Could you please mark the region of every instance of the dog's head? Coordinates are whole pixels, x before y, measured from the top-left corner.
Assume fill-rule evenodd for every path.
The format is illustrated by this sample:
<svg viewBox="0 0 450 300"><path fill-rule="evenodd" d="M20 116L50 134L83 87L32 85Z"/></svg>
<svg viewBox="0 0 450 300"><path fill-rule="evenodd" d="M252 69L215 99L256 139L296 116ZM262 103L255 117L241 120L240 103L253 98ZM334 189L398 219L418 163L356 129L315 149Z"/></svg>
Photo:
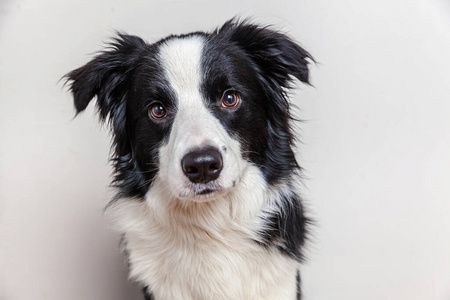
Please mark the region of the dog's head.
<svg viewBox="0 0 450 300"><path fill-rule="evenodd" d="M286 92L294 78L308 83L308 53L289 38L281 33L245 22L230 20L214 33L193 33L188 35L172 36L153 44L148 44L138 37L121 34L106 49L85 65L65 75L73 94L77 113L82 112L93 98L97 96L97 107L102 120L110 122L114 137L113 150L113 159L115 166L115 183L119 187L120 197L143 197L156 179L163 183L173 197L203 201L230 190L239 183L249 165L256 166L267 184L272 185L289 178L298 167L292 148L293 136L290 126L290 112Z"/></svg>

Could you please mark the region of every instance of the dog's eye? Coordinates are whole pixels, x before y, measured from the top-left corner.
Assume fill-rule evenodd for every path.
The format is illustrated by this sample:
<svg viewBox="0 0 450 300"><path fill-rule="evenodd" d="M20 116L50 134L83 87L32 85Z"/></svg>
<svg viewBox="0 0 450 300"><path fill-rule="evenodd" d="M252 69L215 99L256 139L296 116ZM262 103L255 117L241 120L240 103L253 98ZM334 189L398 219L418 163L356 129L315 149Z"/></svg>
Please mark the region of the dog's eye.
<svg viewBox="0 0 450 300"><path fill-rule="evenodd" d="M160 119L164 118L167 114L166 110L160 103L152 105L149 109L149 114L152 118L156 119Z"/></svg>
<svg viewBox="0 0 450 300"><path fill-rule="evenodd" d="M222 106L225 107L229 108L237 106L240 103L241 99L240 95L237 92L233 91L225 91L223 95L221 100L222 102Z"/></svg>

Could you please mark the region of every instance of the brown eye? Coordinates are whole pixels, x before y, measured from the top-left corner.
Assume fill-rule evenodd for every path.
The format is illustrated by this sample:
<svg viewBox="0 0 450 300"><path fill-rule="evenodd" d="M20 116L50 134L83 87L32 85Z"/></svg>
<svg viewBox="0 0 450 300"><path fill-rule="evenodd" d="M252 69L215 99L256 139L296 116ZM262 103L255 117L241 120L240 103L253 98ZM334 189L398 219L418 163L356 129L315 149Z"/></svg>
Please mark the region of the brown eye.
<svg viewBox="0 0 450 300"><path fill-rule="evenodd" d="M160 104L154 104L156 105L152 105L149 110L149 115L154 118L156 119L160 119L165 117L167 114L166 109Z"/></svg>
<svg viewBox="0 0 450 300"><path fill-rule="evenodd" d="M241 99L240 95L237 92L233 91L225 91L222 97L222 105L225 107L229 108L234 107L240 103Z"/></svg>

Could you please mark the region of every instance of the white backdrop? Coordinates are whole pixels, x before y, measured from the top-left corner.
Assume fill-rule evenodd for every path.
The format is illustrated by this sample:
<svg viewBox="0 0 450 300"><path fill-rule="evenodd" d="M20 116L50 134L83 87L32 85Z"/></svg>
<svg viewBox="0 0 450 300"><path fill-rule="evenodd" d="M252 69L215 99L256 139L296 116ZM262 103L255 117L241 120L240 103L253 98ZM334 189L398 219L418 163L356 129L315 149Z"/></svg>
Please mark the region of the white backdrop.
<svg viewBox="0 0 450 300"><path fill-rule="evenodd" d="M350 0L280 1L235 0L229 1L172 1L154 0L102 1L82 0L71 3L56 0L24 1L3 0L0 4L0 300L46 299L51 300L104 300L142 299L137 286L126 281L126 267L119 254L116 235L108 230L102 218L102 209L113 192L108 188L111 170L108 164L109 140L106 129L99 126L92 106L75 120L71 97L58 81L63 74L86 63L116 29L139 35L151 43L168 34L213 29L234 15L255 16L256 22L271 23L288 32L313 54L319 64L312 67L313 87L304 87L291 98L300 109L302 142L298 158L306 170L305 197L310 213L316 220L312 241L308 249L309 259L302 270L305 300L450 299L450 3L445 0L389 0L367 1Z"/></svg>

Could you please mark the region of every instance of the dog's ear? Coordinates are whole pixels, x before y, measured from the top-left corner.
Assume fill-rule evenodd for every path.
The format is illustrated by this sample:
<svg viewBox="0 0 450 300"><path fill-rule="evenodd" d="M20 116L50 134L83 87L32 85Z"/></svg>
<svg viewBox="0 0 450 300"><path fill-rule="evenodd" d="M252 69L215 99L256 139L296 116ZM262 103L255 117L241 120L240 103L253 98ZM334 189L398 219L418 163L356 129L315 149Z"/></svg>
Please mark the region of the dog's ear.
<svg viewBox="0 0 450 300"><path fill-rule="evenodd" d="M97 97L97 105L101 119L105 120L109 114L115 114L124 103L128 85L140 55L146 44L141 38L134 36L123 34L119 34L108 46L105 50L101 52L89 62L85 65L72 71L64 76L66 82L69 86L74 98L74 103L77 114L84 110L95 96Z"/></svg>
<svg viewBox="0 0 450 300"><path fill-rule="evenodd" d="M312 56L305 50L287 36L281 33L267 27L263 27L252 24L248 21L240 21L233 19L224 24L218 31L219 34L223 34L234 43L238 45L252 58L264 79L268 81L272 88L280 87L285 88L290 88L290 83L294 77L303 82L309 84L309 77L308 60L313 61Z"/></svg>
<svg viewBox="0 0 450 300"><path fill-rule="evenodd" d="M109 121L113 135L113 161L115 169L115 186L119 187L120 195L129 196L141 196L145 193L143 180L134 157L127 126L127 98L132 88L133 75L143 52L147 45L141 38L135 36L119 34L105 49L85 65L70 72L64 77L74 98L74 102L77 114L85 110L91 100L95 97L97 98L97 106L101 121Z"/></svg>

